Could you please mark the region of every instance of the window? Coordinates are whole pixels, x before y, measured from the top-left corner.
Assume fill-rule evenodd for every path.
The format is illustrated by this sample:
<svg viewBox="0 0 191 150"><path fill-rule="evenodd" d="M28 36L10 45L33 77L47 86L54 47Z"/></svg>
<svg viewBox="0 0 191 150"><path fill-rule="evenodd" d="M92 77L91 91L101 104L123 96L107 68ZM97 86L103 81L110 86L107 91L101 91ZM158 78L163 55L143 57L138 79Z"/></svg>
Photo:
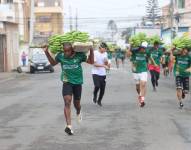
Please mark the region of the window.
<svg viewBox="0 0 191 150"><path fill-rule="evenodd" d="M13 3L13 0L7 0L4 2L9 3Z"/></svg>
<svg viewBox="0 0 191 150"><path fill-rule="evenodd" d="M37 22L40 23L44 23L52 21L51 20L51 16L38 16L36 19Z"/></svg>
<svg viewBox="0 0 191 150"><path fill-rule="evenodd" d="M185 8L185 0L177 0L177 6L180 10L181 9Z"/></svg>

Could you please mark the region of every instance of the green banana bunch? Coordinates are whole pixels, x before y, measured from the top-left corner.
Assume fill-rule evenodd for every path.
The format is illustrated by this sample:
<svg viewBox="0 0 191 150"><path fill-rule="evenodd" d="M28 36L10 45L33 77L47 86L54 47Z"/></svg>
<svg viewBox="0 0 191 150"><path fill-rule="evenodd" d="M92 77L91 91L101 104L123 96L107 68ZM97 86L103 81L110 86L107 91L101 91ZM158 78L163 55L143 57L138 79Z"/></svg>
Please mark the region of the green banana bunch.
<svg viewBox="0 0 191 150"><path fill-rule="evenodd" d="M172 43L175 48L176 46L176 49L180 49L185 48L191 49L191 39L187 36L184 36L180 37L176 37L173 41Z"/></svg>
<svg viewBox="0 0 191 150"><path fill-rule="evenodd" d="M130 37L129 42L131 45L131 47L135 48L140 46L142 43L143 42L148 42L148 39L145 33L139 33Z"/></svg>
<svg viewBox="0 0 191 150"><path fill-rule="evenodd" d="M55 54L63 50L63 43L69 43L73 44L75 42L80 42L85 43L89 41L89 37L88 33L84 32L76 31L70 31L72 32L68 32L62 35L56 34L57 35L53 35L48 39L48 43L50 51L54 54Z"/></svg>
<svg viewBox="0 0 191 150"><path fill-rule="evenodd" d="M149 38L149 43L150 45L154 45L155 42L158 42L160 46L161 45L164 44L160 37L161 36L155 35L150 37Z"/></svg>

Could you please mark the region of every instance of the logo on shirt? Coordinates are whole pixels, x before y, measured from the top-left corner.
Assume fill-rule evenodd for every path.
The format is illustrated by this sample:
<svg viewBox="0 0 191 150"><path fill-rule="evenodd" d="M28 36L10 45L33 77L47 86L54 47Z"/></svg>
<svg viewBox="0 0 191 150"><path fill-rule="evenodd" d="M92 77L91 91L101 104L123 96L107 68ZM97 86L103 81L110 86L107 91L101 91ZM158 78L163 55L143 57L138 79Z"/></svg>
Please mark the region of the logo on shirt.
<svg viewBox="0 0 191 150"><path fill-rule="evenodd" d="M64 71L66 69L71 69L69 70L73 69L77 69L79 66L74 64L70 65L66 64L61 66L63 67Z"/></svg>
<svg viewBox="0 0 191 150"><path fill-rule="evenodd" d="M143 57L136 56L136 60L143 61L147 60L145 59L147 58Z"/></svg>
<svg viewBox="0 0 191 150"><path fill-rule="evenodd" d="M188 65L188 61L183 61L179 60L178 63L178 64L187 65Z"/></svg>

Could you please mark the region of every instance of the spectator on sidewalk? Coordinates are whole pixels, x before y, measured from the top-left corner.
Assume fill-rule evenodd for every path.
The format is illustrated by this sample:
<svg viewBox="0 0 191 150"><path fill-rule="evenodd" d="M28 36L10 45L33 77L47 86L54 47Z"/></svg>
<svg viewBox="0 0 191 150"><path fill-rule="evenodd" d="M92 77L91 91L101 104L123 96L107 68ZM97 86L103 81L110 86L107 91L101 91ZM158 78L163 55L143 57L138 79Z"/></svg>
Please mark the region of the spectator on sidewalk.
<svg viewBox="0 0 191 150"><path fill-rule="evenodd" d="M21 56L22 66L26 66L26 62L27 54L23 51Z"/></svg>

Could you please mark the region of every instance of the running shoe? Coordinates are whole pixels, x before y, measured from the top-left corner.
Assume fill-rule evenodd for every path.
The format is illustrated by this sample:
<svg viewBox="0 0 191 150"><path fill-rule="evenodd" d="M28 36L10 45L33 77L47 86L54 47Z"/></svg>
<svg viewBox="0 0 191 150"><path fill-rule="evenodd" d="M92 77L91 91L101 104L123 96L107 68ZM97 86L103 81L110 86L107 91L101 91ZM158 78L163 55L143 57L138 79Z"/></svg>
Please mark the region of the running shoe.
<svg viewBox="0 0 191 150"><path fill-rule="evenodd" d="M145 102L143 101L140 103L140 107L144 107L145 106Z"/></svg>
<svg viewBox="0 0 191 150"><path fill-rule="evenodd" d="M184 105L183 104L181 101L179 104L181 110L182 109Z"/></svg>
<svg viewBox="0 0 191 150"><path fill-rule="evenodd" d="M139 97L139 101L140 107L144 107L145 106L144 97L140 96Z"/></svg>
<svg viewBox="0 0 191 150"><path fill-rule="evenodd" d="M77 119L78 123L81 123L82 121L82 114L80 113L81 114L77 114Z"/></svg>
<svg viewBox="0 0 191 150"><path fill-rule="evenodd" d="M73 132L71 128L67 126L65 129L65 132L69 135L73 135Z"/></svg>
<svg viewBox="0 0 191 150"><path fill-rule="evenodd" d="M96 98L93 98L93 102L96 103L97 102Z"/></svg>
<svg viewBox="0 0 191 150"><path fill-rule="evenodd" d="M97 103L101 108L102 106L102 105L101 101L98 101Z"/></svg>

